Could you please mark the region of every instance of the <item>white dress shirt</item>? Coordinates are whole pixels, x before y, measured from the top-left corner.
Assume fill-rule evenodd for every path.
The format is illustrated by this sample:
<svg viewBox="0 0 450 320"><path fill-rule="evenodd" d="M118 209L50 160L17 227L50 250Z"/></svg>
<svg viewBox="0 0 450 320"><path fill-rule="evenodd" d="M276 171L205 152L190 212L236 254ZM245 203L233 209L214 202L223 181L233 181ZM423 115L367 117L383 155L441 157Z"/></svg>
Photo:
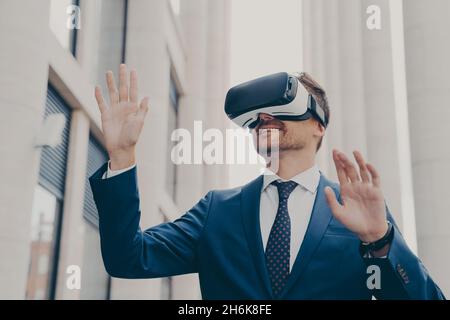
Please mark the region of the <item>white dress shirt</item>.
<svg viewBox="0 0 450 320"><path fill-rule="evenodd" d="M291 193L288 200L288 209L291 222L290 259L290 271L294 263L307 229L315 199L320 178L320 173L318 168L315 164L314 166L289 179L299 184ZM275 180L283 181L287 181L282 179L275 174L267 170L264 175L260 204L260 226L264 250L265 250L273 223L274 223L278 208L279 200L277 187L271 184Z"/></svg>
<svg viewBox="0 0 450 320"><path fill-rule="evenodd" d="M314 166L295 176L290 180L295 182L299 185L291 193L288 200L288 209L291 223L290 260L290 271L294 263L307 229L315 199L320 178L320 173L318 168L315 164ZM277 187L271 184L275 180L285 181L267 169L263 177L263 184L261 192L260 209L260 226L264 251L265 250L273 223L274 223L278 208L279 201ZM127 168L119 170L111 170L108 161L108 169L103 176L103 179L109 178L130 170L136 166L135 164Z"/></svg>
<svg viewBox="0 0 450 320"><path fill-rule="evenodd" d="M117 170L111 170L110 167L110 161L108 161L107 172L106 170L102 177L104 179L111 178L115 176L125 172L132 169L137 165L135 164L134 164L129 167L123 169Z"/></svg>

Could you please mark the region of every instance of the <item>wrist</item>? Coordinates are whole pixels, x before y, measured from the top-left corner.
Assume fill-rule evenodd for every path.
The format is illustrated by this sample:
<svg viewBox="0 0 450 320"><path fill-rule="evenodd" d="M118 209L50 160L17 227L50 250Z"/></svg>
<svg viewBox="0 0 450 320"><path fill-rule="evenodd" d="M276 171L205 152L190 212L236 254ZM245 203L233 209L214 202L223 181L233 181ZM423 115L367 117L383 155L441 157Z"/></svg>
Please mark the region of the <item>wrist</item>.
<svg viewBox="0 0 450 320"><path fill-rule="evenodd" d="M387 221L388 228L384 236L375 241L369 242L365 242L362 240L360 244L360 250L361 256L365 257L369 253L373 257L381 257L386 256L389 251L391 242L392 242L394 235L394 228L391 223Z"/></svg>
<svg viewBox="0 0 450 320"><path fill-rule="evenodd" d="M383 257L388 255L390 247L390 243L388 243L382 248L378 250L370 251L370 253L374 258L378 258Z"/></svg>
<svg viewBox="0 0 450 320"><path fill-rule="evenodd" d="M359 235L360 240L365 243L372 243L377 241L385 236L389 228L389 224L386 220L384 224L382 227L376 229L376 230L369 232L368 233Z"/></svg>
<svg viewBox="0 0 450 320"><path fill-rule="evenodd" d="M136 163L135 156L135 152L133 147L132 149L126 150L119 150L112 152L109 154L110 160L110 169L113 170L119 170L127 168L135 164Z"/></svg>

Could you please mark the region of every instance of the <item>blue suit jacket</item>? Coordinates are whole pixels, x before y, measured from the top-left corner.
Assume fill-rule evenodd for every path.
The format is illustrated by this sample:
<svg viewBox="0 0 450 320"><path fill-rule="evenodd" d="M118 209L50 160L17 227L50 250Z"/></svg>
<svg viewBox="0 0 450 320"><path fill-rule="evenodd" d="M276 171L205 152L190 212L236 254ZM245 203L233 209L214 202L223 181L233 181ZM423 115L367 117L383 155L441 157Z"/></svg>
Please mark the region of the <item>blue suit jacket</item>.
<svg viewBox="0 0 450 320"><path fill-rule="evenodd" d="M129 278L156 278L191 273L199 274L202 295L204 299L274 299L266 266L259 224L259 206L263 176L259 177L244 186L228 190L211 191L190 210L174 222L161 224L143 231L139 228L140 214L136 168L114 177L105 180L101 178L107 167L106 163L89 179L100 218L99 225L103 260L107 271L112 277ZM363 259L359 252L359 239L333 217L325 198L324 187L329 185L339 197L339 186L321 175L315 202L308 228L287 283L280 299L371 299L372 295L382 299L444 299L443 295L430 277L419 259L410 251L396 226L392 245L387 259ZM381 271L381 289L369 290L366 285L368 277L367 266L377 264ZM390 213L388 218L393 222Z"/></svg>

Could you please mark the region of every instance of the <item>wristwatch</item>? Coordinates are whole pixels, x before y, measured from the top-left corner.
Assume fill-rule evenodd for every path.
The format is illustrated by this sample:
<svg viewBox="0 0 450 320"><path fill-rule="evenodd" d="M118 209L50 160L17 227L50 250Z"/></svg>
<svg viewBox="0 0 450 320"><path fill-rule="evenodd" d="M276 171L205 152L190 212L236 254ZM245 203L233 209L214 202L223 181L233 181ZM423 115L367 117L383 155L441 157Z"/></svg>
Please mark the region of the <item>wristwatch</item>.
<svg viewBox="0 0 450 320"><path fill-rule="evenodd" d="M372 252L377 251L383 248L392 241L394 234L394 230L393 226L391 222L387 221L388 227L388 229L385 235L380 239L376 241L372 242L365 242L361 241L360 246L360 252L362 256L366 256L368 252L369 253Z"/></svg>

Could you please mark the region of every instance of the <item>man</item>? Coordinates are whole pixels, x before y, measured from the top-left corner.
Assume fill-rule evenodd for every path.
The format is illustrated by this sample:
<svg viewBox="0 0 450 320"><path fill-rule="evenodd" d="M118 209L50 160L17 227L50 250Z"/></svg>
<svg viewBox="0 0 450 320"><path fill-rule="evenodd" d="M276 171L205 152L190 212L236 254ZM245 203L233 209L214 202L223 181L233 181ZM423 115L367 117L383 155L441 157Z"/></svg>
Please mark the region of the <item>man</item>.
<svg viewBox="0 0 450 320"><path fill-rule="evenodd" d="M120 65L119 88L115 85L112 72L107 73L110 103L107 107L98 86L95 93L101 114L104 137L110 160L91 177L90 181L99 214L102 253L105 266L111 276L125 278L156 278L198 272L203 299L369 299L373 296L382 299L444 299L443 295L428 274L421 262L408 248L386 207L380 186L380 178L375 168L366 163L359 152L353 152L359 169L340 151L332 151L340 185L327 180L320 172L315 164L315 156L325 133L325 125L313 117L300 121L280 120L268 114L259 114L258 123L252 130L259 153L262 140L267 145L269 138L263 129L274 129L280 134L277 147L279 159L277 172L259 177L244 186L228 190L211 191L190 210L174 222L160 224L142 232L139 227L140 213L136 173L135 148L148 108L148 97L138 103L137 74L131 70L129 86L126 65ZM329 119L329 109L325 92L309 75L303 74L300 82L314 98Z"/></svg>

